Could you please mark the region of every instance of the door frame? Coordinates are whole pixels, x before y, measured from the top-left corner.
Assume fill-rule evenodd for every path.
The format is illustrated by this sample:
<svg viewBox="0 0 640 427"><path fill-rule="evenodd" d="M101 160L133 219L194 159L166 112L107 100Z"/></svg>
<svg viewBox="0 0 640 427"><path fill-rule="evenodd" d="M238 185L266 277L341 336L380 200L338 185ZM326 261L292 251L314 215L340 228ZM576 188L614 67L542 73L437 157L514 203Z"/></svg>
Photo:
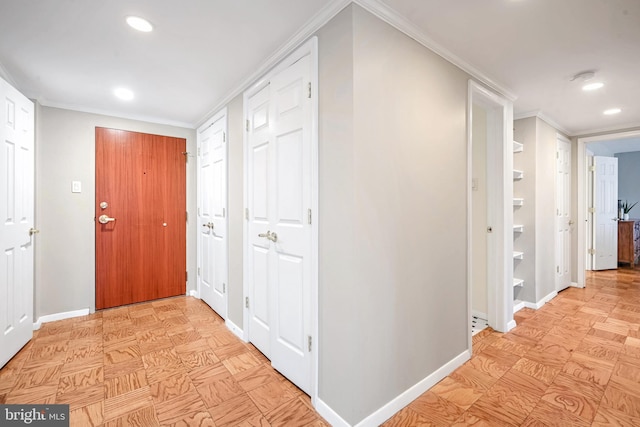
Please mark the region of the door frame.
<svg viewBox="0 0 640 427"><path fill-rule="evenodd" d="M225 191L224 196L226 209L225 218L225 227L224 231L225 239L225 274L227 290L224 293L224 316L216 312L219 315L226 321L228 318L229 296L228 298L229 258L229 192L229 154L228 131L228 110L226 106L212 116L201 126L197 129L196 142L196 164L198 188L196 196L196 220L198 224L197 252L197 275L196 279L197 285L196 290L198 299L201 299L201 261L202 249L200 235L200 227L199 223L200 219L201 195L200 190L204 184L201 178L200 173L201 156L200 153L200 135L220 120L224 120L224 128L225 140L224 144L225 168Z"/></svg>
<svg viewBox="0 0 640 427"><path fill-rule="evenodd" d="M318 38L314 36L302 45L263 76L243 93L243 118L245 122L248 115L247 100L265 86L269 81L271 77L290 66L306 55L310 55L311 65L312 110L311 125L311 207L313 215L311 226L311 320L311 331L313 335L313 344L311 352L311 405L316 406L318 391L319 349L322 343L319 336L318 313L318 259L319 201L318 126ZM247 264L249 248L248 222L246 216L243 222L243 298L249 295L248 268ZM244 170L243 197L245 210L249 203L248 178L249 143L246 126L243 125L243 143L244 155L243 164ZM249 340L248 328L249 320L249 313L243 301L243 331L242 336L245 341Z"/></svg>
<svg viewBox="0 0 640 427"><path fill-rule="evenodd" d="M577 140L577 153L576 157L577 175L577 224L580 224L577 228L576 267L577 267L576 286L583 289L585 286L587 258L588 257L586 240L587 232L587 228L591 225L587 220L587 207L588 193L587 178L588 170L586 145L589 143L629 138L640 137L640 129L635 131L619 132L613 132L602 135L585 137L579 137Z"/></svg>
<svg viewBox="0 0 640 427"><path fill-rule="evenodd" d="M513 233L513 181L512 177L513 163L513 105L511 101L474 81L469 79L468 88L467 115L467 285L468 347L471 352L472 346L471 321L472 317L472 214L472 164L473 160L472 109L473 104L484 107L487 112L487 185L493 185L493 190L488 194L487 204L498 208L488 211L487 219L493 226L493 238L488 241L488 317L489 325L500 332L506 332L516 326L513 317Z"/></svg>

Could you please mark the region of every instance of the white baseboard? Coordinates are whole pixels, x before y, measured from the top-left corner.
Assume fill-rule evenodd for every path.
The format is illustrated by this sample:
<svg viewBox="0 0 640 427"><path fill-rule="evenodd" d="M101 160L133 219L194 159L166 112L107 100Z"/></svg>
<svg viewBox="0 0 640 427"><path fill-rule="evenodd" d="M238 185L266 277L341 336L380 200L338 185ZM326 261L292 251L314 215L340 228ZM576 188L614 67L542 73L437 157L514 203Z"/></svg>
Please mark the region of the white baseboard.
<svg viewBox="0 0 640 427"><path fill-rule="evenodd" d="M517 325L515 320L511 320L507 325L507 331L505 332L509 332L512 329L516 327Z"/></svg>
<svg viewBox="0 0 640 427"><path fill-rule="evenodd" d="M316 401L314 407L317 412L333 427L351 427L351 425L341 417L330 407L320 398L316 398Z"/></svg>
<svg viewBox="0 0 640 427"><path fill-rule="evenodd" d="M85 309L77 310L46 315L39 317L37 321L33 325L33 330L39 330L42 324L59 320L63 320L69 318L84 316L89 315L90 311L88 307Z"/></svg>
<svg viewBox="0 0 640 427"><path fill-rule="evenodd" d="M570 285L572 287L580 288L584 288L584 285L581 285L576 282L571 282Z"/></svg>
<svg viewBox="0 0 640 427"><path fill-rule="evenodd" d="M247 339L245 337L244 331L240 328L233 322L229 319L226 319L225 323L228 329L234 333L237 337L247 343Z"/></svg>
<svg viewBox="0 0 640 427"><path fill-rule="evenodd" d="M191 296L195 298L200 299L200 296L198 291L196 290L190 290L189 292L188 290L187 296Z"/></svg>
<svg viewBox="0 0 640 427"><path fill-rule="evenodd" d="M514 313L518 312L520 310L525 307L525 303L522 301L520 301L516 304L514 304Z"/></svg>
<svg viewBox="0 0 640 427"><path fill-rule="evenodd" d="M419 382L355 425L355 427L377 427L408 405L414 400L471 358L471 352L465 349L465 351ZM338 414L319 397L315 401L315 409L328 423L334 427L351 427L351 425Z"/></svg>
<svg viewBox="0 0 640 427"><path fill-rule="evenodd" d="M557 291L554 291L544 297L536 303L527 302L523 302L523 303L525 307L537 310L539 309L547 303L558 295Z"/></svg>

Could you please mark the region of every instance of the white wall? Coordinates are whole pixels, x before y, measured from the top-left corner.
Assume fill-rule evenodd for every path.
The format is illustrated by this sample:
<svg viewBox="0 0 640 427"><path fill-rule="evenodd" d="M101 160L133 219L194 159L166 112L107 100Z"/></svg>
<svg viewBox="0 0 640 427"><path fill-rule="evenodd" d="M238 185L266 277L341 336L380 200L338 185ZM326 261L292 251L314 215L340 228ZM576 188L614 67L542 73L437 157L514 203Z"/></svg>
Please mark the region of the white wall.
<svg viewBox="0 0 640 427"><path fill-rule="evenodd" d="M472 177L476 185L476 189L472 191L472 210L473 214L472 223L472 309L474 313L483 314L484 319L488 319L487 258L487 227L488 223L487 215L487 113L483 108L473 104L472 109Z"/></svg>
<svg viewBox="0 0 640 427"><path fill-rule="evenodd" d="M350 6L318 33L320 70L320 384L319 397L351 424L357 423L468 349L466 262L466 186L466 116L468 75L358 6Z"/></svg>
<svg viewBox="0 0 640 427"><path fill-rule="evenodd" d="M38 107L36 143L36 225L40 232L37 237L35 254L36 260L35 318L46 315L88 308L95 311L95 228L94 224L95 172L95 126L105 127L184 138L187 140L187 152L196 153L196 134L194 130L46 107ZM190 215L187 232L187 266L189 278L187 290L196 289L196 157L190 157L187 166L187 209ZM82 181L82 193L71 193L71 181Z"/></svg>

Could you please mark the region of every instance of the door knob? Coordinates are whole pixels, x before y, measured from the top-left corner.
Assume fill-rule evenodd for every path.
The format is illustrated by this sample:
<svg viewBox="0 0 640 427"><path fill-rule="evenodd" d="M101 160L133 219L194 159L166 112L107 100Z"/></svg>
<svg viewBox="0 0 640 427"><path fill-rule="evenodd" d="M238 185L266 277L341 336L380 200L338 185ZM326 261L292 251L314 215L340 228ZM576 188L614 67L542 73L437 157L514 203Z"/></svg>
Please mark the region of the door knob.
<svg viewBox="0 0 640 427"><path fill-rule="evenodd" d="M37 233L39 233L39 230L35 228L31 228L29 231L29 235L32 236Z"/></svg>
<svg viewBox="0 0 640 427"><path fill-rule="evenodd" d="M277 233L269 231L266 232L268 233L262 233L258 234L258 237L265 238L266 238L271 241L276 242L277 240Z"/></svg>
<svg viewBox="0 0 640 427"><path fill-rule="evenodd" d="M568 224L570 225L570 226L574 224L574 221L573 220L569 220Z"/></svg>
<svg viewBox="0 0 640 427"><path fill-rule="evenodd" d="M110 222L112 222L116 220L117 219L109 217L106 215L101 215L98 219L98 221L102 224L106 224Z"/></svg>

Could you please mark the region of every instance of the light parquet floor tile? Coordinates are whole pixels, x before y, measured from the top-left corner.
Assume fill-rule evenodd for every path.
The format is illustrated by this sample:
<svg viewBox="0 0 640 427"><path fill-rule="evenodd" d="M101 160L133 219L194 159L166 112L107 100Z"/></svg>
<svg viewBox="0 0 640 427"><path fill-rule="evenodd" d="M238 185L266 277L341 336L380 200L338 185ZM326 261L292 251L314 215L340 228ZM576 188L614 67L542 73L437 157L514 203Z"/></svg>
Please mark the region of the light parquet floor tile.
<svg viewBox="0 0 640 427"><path fill-rule="evenodd" d="M269 361L252 345L241 342L205 303L190 297L178 297L101 311L92 315L44 324L34 337L0 372L0 403L70 403L71 426L260 426L325 426L329 425L313 410L309 398L270 367ZM511 425L536 426L640 426L640 269L623 268L616 271L588 272L586 289L568 288L539 310L523 309L514 315L518 326L506 335L487 329L472 337L474 354L471 359L382 425L387 426L492 426Z"/></svg>

